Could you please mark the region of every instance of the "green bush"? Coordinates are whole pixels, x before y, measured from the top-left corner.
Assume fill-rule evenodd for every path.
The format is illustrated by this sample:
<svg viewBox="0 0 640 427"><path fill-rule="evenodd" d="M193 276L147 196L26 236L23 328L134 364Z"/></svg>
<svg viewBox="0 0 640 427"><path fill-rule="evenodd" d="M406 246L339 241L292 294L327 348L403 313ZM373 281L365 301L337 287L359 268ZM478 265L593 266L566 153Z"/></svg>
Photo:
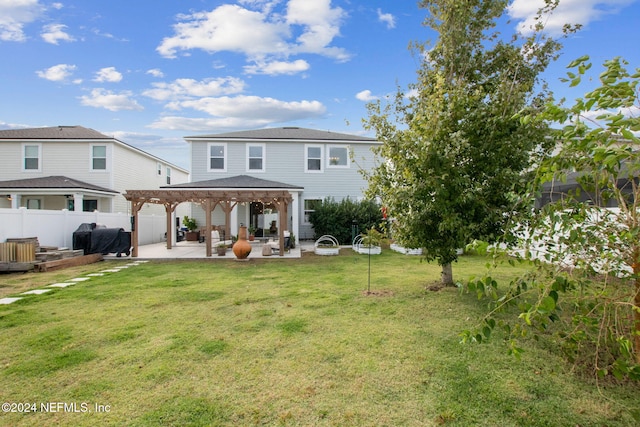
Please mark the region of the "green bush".
<svg viewBox="0 0 640 427"><path fill-rule="evenodd" d="M332 198L326 198L310 215L310 221L313 226L316 239L323 235L328 234L334 236L340 244L352 244L352 226L356 226L356 235L372 228L383 232L381 207L378 203L368 200L357 202L347 198L337 202Z"/></svg>

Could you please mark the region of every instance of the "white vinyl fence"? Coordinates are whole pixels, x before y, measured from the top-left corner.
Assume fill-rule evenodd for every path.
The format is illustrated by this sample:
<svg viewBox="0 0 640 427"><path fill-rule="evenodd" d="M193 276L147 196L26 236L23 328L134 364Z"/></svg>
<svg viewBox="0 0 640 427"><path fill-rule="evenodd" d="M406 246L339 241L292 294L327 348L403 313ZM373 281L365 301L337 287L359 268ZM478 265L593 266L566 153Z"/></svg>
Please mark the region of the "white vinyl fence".
<svg viewBox="0 0 640 427"><path fill-rule="evenodd" d="M37 237L40 245L71 248L73 244L73 232L83 223L94 223L104 225L108 228L121 228L127 231L131 231L131 217L123 213L79 212L64 210L40 210L21 208L19 209L0 209L0 242L5 242L7 238L18 238ZM166 226L166 217L162 215L138 215L138 227L139 245L162 242L165 238Z"/></svg>

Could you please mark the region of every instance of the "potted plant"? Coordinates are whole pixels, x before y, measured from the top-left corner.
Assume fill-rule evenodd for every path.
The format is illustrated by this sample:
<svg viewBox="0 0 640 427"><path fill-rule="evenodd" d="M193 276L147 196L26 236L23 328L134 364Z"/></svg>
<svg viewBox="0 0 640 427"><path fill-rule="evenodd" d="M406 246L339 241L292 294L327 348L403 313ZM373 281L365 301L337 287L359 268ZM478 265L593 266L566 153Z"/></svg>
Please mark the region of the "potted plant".
<svg viewBox="0 0 640 427"><path fill-rule="evenodd" d="M197 222L195 218L191 218L186 215L183 219L183 225L187 228L186 239L188 241L199 241L199 233L197 230Z"/></svg>
<svg viewBox="0 0 640 427"><path fill-rule="evenodd" d="M249 234L248 239L250 241L254 241L255 239L255 233L257 229L253 226L249 226L248 229Z"/></svg>
<svg viewBox="0 0 640 427"><path fill-rule="evenodd" d="M217 252L218 256L225 256L226 254L227 249L227 245L223 243L219 243L216 247Z"/></svg>

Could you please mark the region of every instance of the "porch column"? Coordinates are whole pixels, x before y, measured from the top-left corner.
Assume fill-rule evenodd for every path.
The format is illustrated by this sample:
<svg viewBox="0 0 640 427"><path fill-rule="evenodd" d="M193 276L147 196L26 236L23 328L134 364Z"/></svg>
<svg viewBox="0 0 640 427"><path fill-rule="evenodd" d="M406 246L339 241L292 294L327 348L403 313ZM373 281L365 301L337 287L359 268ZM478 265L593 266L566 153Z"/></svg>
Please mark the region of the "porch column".
<svg viewBox="0 0 640 427"><path fill-rule="evenodd" d="M228 219L227 224L229 224L230 231L231 235L234 231L238 231L239 227L238 220L238 216L237 209L238 203L235 203L231 208L229 212L229 213L224 212L226 213Z"/></svg>
<svg viewBox="0 0 640 427"><path fill-rule="evenodd" d="M14 209L19 209L21 202L21 195L19 194L11 194L11 208Z"/></svg>
<svg viewBox="0 0 640 427"><path fill-rule="evenodd" d="M284 243L284 230L288 223L287 218L288 204L285 199L281 199L278 203L279 223L280 224L279 231L279 255L284 257L284 252L285 248ZM288 231L291 233L291 230Z"/></svg>
<svg viewBox="0 0 640 427"><path fill-rule="evenodd" d="M299 222L300 218L299 197L299 192L294 192L290 195L292 195L292 200L290 206L291 207L289 216L291 217L291 227L289 231L294 234L298 239L299 233Z"/></svg>
<svg viewBox="0 0 640 427"><path fill-rule="evenodd" d="M81 193L74 193L74 211L77 212L82 212L83 210L83 194Z"/></svg>

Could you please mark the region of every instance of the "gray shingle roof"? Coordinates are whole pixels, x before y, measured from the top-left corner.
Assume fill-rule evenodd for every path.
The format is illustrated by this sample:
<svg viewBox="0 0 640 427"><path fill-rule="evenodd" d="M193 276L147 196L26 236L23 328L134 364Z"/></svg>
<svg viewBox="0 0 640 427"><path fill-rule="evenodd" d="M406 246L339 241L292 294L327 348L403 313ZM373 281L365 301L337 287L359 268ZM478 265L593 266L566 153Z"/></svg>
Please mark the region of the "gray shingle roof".
<svg viewBox="0 0 640 427"><path fill-rule="evenodd" d="M274 181L266 180L245 175L240 175L238 176L186 183L160 187L162 188L171 189L189 188L193 189L214 188L241 188L264 189L302 189L302 187L296 186Z"/></svg>
<svg viewBox="0 0 640 427"><path fill-rule="evenodd" d="M0 130L0 139L74 139L113 139L113 138L91 129L80 126L57 126L55 127L16 129Z"/></svg>
<svg viewBox="0 0 640 427"><path fill-rule="evenodd" d="M378 140L372 138L349 134L318 130L295 127L283 127L279 128L271 128L206 135L186 136L185 139L203 138L208 139L227 139L272 140L309 140L313 141L326 140L361 142L367 142L374 143Z"/></svg>
<svg viewBox="0 0 640 427"><path fill-rule="evenodd" d="M49 177L44 177L24 179L4 181L0 181L0 189L7 190L13 189L17 190L36 189L68 189L87 190L114 193L119 193L113 190L63 176L47 176Z"/></svg>

